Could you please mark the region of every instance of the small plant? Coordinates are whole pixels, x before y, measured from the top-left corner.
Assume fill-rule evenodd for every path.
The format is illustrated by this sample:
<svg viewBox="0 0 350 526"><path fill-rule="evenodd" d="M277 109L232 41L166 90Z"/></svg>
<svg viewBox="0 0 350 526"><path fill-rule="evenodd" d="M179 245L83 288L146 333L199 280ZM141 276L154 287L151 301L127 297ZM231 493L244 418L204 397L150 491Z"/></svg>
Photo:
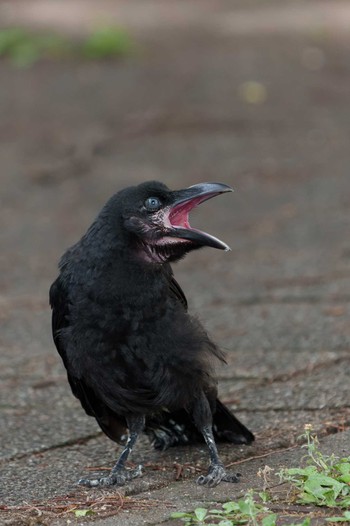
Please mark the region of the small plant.
<svg viewBox="0 0 350 526"><path fill-rule="evenodd" d="M275 526L276 522L276 515L269 513L267 508L263 505L256 502L254 498L254 492L251 490L247 492L243 498L237 501L232 501L222 504L221 509L214 509L198 508L189 513L176 512L171 515L171 518L180 518L189 525L202 524L217 524L220 526L234 526L244 524L255 526L261 525L264 526Z"/></svg>
<svg viewBox="0 0 350 526"><path fill-rule="evenodd" d="M0 56L4 57L8 57L13 64L18 67L25 67L29 66L40 58L45 57L49 58L60 57L70 52L70 44L64 39L55 35L48 35L34 34L20 28L8 28L0 30Z"/></svg>
<svg viewBox="0 0 350 526"><path fill-rule="evenodd" d="M322 506L329 508L345 508L343 515L324 519L330 523L342 523L350 524L350 465L350 457L344 458L339 458L334 455L325 455L320 451L317 437L313 435L311 426L307 425L301 438L306 439L306 443L301 447L307 449L307 454L304 458L307 467L301 468L290 468L281 470L278 474L282 482L289 482L297 493L296 497L299 504ZM222 504L221 509L214 509L198 508L192 512L187 513L181 512L173 513L170 517L180 519L189 525L226 526L246 525L251 526L276 526L278 517L270 511L266 504L273 500L273 495L267 490L271 468L265 466L264 470L259 470L258 476L263 479L263 489L257 496L252 489L240 500L232 501ZM310 526L311 520L309 516L300 523L289 524L289 526Z"/></svg>
<svg viewBox="0 0 350 526"><path fill-rule="evenodd" d="M189 513L179 512L175 512L170 517L174 519L180 519L185 522L188 526L196 525L219 526L236 526L240 525L255 526L277 526L277 514L269 512L268 508L255 501L253 490L249 490L243 498L237 501L231 501L223 504L221 509L213 509L209 510L205 508L198 508ZM290 523L289 526L310 526L310 519L306 518L300 523Z"/></svg>
<svg viewBox="0 0 350 526"><path fill-rule="evenodd" d="M42 58L51 59L74 58L86 58L90 60L94 60L124 56L130 53L134 47L132 39L126 31L120 28L112 26L107 26L98 28L90 33L86 38L79 41L53 34L40 34L29 31L22 28L8 28L0 30L0 57L4 57L9 59L11 63L17 67L29 67Z"/></svg>
<svg viewBox="0 0 350 526"><path fill-rule="evenodd" d="M311 433L312 429L311 426L305 426L305 432L306 444L301 447L307 448L306 464L306 468L290 468L281 470L279 474L281 481L288 482L292 484L297 490L297 502L301 504L313 504L319 506L335 507L346 508L350 508L350 457L344 458L339 458L333 455L329 456L323 454L319 449L319 443L317 437Z"/></svg>
<svg viewBox="0 0 350 526"><path fill-rule="evenodd" d="M133 47L133 43L131 37L125 30L111 26L98 28L89 36L87 38L83 44L81 49L83 55L90 59L96 59L111 58L117 56L121 56L129 54Z"/></svg>
<svg viewBox="0 0 350 526"><path fill-rule="evenodd" d="M350 524L350 511L345 511L343 515L343 516L334 517L326 519L328 522L345 523Z"/></svg>

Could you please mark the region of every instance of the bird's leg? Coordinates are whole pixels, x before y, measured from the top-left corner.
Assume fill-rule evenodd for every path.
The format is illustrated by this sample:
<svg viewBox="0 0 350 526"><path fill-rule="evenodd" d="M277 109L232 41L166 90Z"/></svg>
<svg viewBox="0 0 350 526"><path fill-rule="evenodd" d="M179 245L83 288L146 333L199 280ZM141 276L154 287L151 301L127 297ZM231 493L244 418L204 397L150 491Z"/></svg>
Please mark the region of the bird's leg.
<svg viewBox="0 0 350 526"><path fill-rule="evenodd" d="M230 474L226 473L224 466L219 457L212 429L212 414L209 403L206 397L203 393L194 406L193 415L194 421L197 427L202 434L209 450L210 462L209 470L207 475L201 475L197 480L197 484L212 487L218 485L221 481L232 482L239 482L239 474Z"/></svg>
<svg viewBox="0 0 350 526"><path fill-rule="evenodd" d="M132 470L127 470L125 467L125 463L135 444L138 437L139 433L143 431L145 420L144 416L131 416L126 418L129 431L129 436L125 447L111 471L109 476L98 479L80 479L78 483L90 487L115 485L119 486L123 485L128 481L141 475L142 473L142 466L140 465L136 468Z"/></svg>

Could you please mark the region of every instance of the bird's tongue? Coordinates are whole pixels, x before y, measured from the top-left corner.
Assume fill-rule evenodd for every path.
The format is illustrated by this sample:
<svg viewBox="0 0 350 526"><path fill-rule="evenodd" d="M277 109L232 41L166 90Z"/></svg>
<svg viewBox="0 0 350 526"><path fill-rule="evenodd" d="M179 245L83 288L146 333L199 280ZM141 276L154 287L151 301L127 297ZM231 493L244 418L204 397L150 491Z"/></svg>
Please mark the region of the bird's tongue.
<svg viewBox="0 0 350 526"><path fill-rule="evenodd" d="M190 211L204 201L215 195L216 194L211 195L199 196L186 201L174 206L170 211L168 217L170 222L173 227L180 227L190 229L189 216Z"/></svg>

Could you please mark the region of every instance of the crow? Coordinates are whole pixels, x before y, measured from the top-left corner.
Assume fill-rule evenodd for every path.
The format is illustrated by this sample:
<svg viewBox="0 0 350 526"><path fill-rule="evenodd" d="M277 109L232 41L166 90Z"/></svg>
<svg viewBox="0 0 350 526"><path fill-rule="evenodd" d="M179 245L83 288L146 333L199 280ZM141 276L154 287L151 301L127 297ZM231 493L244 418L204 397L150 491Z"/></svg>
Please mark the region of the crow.
<svg viewBox="0 0 350 526"><path fill-rule="evenodd" d="M222 182L197 184L182 190L172 191L161 182L152 181L123 189L111 197L80 241L66 251L59 263L60 274L50 289L53 340L66 368L71 389L88 415L95 417L102 431L115 442L122 443L128 430L128 436L118 460L108 476L97 479L80 479L79 483L88 487L122 485L141 474L141 466L127 470L125 463L140 433L145 431L156 449L163 450L171 446L190 444L204 439L209 451L210 461L208 473L199 477L196 483L215 487L221 481L238 482L237 475L227 473L218 455L215 439L238 444L250 444L255 437L217 398L217 383L213 370L214 359L224 361L224 355L211 340L198 320L188 314L186 297L174 277L170 263L181 259L190 251L206 246L230 251L226 243L189 225L189 213L194 207L215 196L233 190Z"/></svg>

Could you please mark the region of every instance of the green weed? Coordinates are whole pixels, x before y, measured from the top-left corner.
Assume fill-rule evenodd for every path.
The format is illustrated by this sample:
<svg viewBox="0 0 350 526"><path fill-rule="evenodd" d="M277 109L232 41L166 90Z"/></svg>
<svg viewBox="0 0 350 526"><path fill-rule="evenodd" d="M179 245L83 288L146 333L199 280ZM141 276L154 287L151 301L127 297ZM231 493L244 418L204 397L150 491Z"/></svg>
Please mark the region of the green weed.
<svg viewBox="0 0 350 526"><path fill-rule="evenodd" d="M112 26L101 27L92 32L85 38L79 41L53 34L39 34L20 28L8 28L0 30L0 57L8 58L13 65L17 67L29 67L36 62L41 59L83 58L93 60L118 57L122 57L129 54L134 47L134 43L128 33L124 30L120 28Z"/></svg>
<svg viewBox="0 0 350 526"><path fill-rule="evenodd" d="M220 526L233 526L247 524L254 526L262 525L263 526L275 526L276 522L276 515L269 513L267 508L255 501L253 491L249 490L243 498L237 501L232 501L222 504L221 509L214 509L196 508L194 512L188 513L176 512L171 515L172 518L180 518L189 525L202 524L217 524Z"/></svg>
<svg viewBox="0 0 350 526"><path fill-rule="evenodd" d="M87 38L81 47L82 54L90 59L112 58L116 56L123 56L129 54L133 47L133 43L129 34L125 31L119 28L111 27L101 27L95 31L89 36Z"/></svg>
<svg viewBox="0 0 350 526"><path fill-rule="evenodd" d="M282 481L291 483L297 492L297 502L301 504L311 504L319 506L346 508L350 508L350 457L344 458L339 458L334 455L328 456L323 454L319 449L319 444L317 436L311 434L311 427L306 426L304 436L307 441L302 447L307 449L306 462L306 467L302 468L290 468L281 470L278 475Z"/></svg>
<svg viewBox="0 0 350 526"><path fill-rule="evenodd" d="M288 482L296 492L296 496L298 504L321 506L328 508L350 509L350 457L344 458L339 458L334 455L327 456L320 451L317 436L312 435L311 426L305 426L305 432L303 437L307 441L302 447L307 449L307 454L304 459L306 466L301 468L290 468L281 470L278 474L282 482ZM198 508L191 513L179 512L171 514L172 518L180 519L189 525L226 526L246 525L251 526L276 526L278 516L270 511L267 504L272 498L271 494L266 490L266 483L263 490L257 496L252 489L240 500L228 502L222 505L220 509L214 509ZM344 511L343 515L324 519L331 523L350 523L350 511ZM309 526L311 522L309 516L300 523L289 524L289 526ZM267 471L265 477L267 482ZM288 502L285 508L288 509Z"/></svg>

